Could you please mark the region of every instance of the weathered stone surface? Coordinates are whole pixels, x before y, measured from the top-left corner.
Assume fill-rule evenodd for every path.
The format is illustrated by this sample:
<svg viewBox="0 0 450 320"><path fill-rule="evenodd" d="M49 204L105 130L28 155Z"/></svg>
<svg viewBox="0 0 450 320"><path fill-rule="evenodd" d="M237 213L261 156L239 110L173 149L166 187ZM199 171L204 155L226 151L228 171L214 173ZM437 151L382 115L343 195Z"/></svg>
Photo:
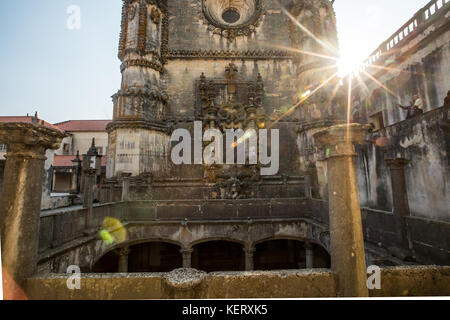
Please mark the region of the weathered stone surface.
<svg viewBox="0 0 450 320"><path fill-rule="evenodd" d="M149 274L105 274L81 275L81 290L69 290L66 284L68 275L51 275L43 277L36 277L28 279L26 283L28 298L33 299L55 299L60 300L85 299L200 299L267 298L305 298L336 297L335 284L335 278L332 272L325 270L318 270L263 272L219 272L207 274L200 273L201 277L194 277L195 281L188 275L195 271L184 274L182 268L176 282L185 283L183 287L169 285L166 279L174 276L169 273ZM450 296L450 267L417 266L419 267L405 267L385 268L381 269L381 290L371 290L370 297L433 296Z"/></svg>
<svg viewBox="0 0 450 320"><path fill-rule="evenodd" d="M360 206L359 201L355 159L356 155L354 145L364 143L367 127L358 124L337 125L316 133L314 137L325 150L327 160L330 226L332 269L336 272L337 280L337 292L339 296L367 296L365 255Z"/></svg>
<svg viewBox="0 0 450 320"><path fill-rule="evenodd" d="M45 153L47 149L57 149L64 136L62 132L39 125L27 123L0 123L0 141L7 144L8 150L5 171L3 190L0 207L1 234L2 246L3 282L5 299L23 299L22 287L24 279L33 275L37 267L37 261L39 234L39 217L41 204L42 186L44 170Z"/></svg>

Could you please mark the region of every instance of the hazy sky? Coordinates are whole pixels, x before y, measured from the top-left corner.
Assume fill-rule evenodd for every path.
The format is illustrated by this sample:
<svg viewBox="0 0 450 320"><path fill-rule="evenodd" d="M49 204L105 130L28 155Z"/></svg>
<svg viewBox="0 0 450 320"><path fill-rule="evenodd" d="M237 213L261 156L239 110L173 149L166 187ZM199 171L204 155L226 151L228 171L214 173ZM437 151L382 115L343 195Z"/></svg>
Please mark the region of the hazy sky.
<svg viewBox="0 0 450 320"><path fill-rule="evenodd" d="M122 0L0 0L0 66L1 70L0 85L0 115L24 115L38 111L41 118L53 123L70 119L111 119L112 109L111 95L117 91L120 85L120 63L117 57L118 40L120 31L121 7ZM425 0L336 0L335 5L342 56L352 62L364 59L429 1ZM81 7L81 30L71 30L67 28L67 9L71 4Z"/></svg>

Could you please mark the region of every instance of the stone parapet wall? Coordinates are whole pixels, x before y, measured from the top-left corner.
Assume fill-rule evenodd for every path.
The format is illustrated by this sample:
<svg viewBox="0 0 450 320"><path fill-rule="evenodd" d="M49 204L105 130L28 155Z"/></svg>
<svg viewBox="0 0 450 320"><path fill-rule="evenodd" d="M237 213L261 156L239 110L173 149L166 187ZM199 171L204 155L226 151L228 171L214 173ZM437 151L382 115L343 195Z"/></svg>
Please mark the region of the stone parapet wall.
<svg viewBox="0 0 450 320"><path fill-rule="evenodd" d="M369 136L367 144L358 149L357 168L361 206L387 211L392 211L392 190L390 173L384 159L404 158L410 161L404 168L410 210L412 216L450 222L448 207L450 196L449 190L445 186L449 184L450 174L448 168L449 132L449 107L442 107L426 113L421 116L394 124L375 132Z"/></svg>
<svg viewBox="0 0 450 320"><path fill-rule="evenodd" d="M57 300L94 299L220 299L247 298L311 298L336 297L334 274L328 270L315 270L260 272L217 272L208 274L191 269L178 269L171 273L137 274L101 274L81 275L81 290L68 290L67 285L67 275L52 275L27 279L26 290L29 299L53 299ZM420 267L405 267L383 268L381 272L381 290L370 290L370 297L432 296L450 296L450 267Z"/></svg>
<svg viewBox="0 0 450 320"><path fill-rule="evenodd" d="M450 265L450 223L439 221L415 217L406 217L406 223L408 232L408 240L412 247L415 256L418 262L424 264L429 264ZM387 248L396 247L397 245L396 241L394 216L392 213L368 208L362 208L363 220L363 228L365 241Z"/></svg>

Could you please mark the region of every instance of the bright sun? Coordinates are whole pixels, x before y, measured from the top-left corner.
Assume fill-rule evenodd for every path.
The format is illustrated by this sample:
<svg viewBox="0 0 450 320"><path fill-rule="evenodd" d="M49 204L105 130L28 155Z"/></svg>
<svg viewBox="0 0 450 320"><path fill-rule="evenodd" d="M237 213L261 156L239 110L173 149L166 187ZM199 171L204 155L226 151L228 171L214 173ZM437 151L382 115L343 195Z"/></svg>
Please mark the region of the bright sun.
<svg viewBox="0 0 450 320"><path fill-rule="evenodd" d="M361 62L359 60L353 59L352 60L350 56L343 56L337 61L338 71L338 77L343 78L349 74L357 69Z"/></svg>
<svg viewBox="0 0 450 320"><path fill-rule="evenodd" d="M341 50L341 56L337 63L338 69L338 73L339 77L343 78L350 73L358 69L358 68L363 62L367 57L367 53L360 49L359 53L353 47L347 48L343 47Z"/></svg>

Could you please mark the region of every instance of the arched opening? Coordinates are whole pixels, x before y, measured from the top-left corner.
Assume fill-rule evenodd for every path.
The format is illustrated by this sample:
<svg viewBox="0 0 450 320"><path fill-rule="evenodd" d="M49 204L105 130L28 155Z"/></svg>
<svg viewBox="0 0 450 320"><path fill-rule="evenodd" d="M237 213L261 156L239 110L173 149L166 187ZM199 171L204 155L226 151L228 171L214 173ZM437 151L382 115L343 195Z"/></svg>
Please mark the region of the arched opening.
<svg viewBox="0 0 450 320"><path fill-rule="evenodd" d="M182 267L182 257L179 246L173 244L162 242L149 242L130 246L130 249L128 259L128 272L169 272L175 269Z"/></svg>
<svg viewBox="0 0 450 320"><path fill-rule="evenodd" d="M301 269L306 268L306 256L303 242L291 240L269 240L256 245L254 256L254 270L274 270L297 269Z"/></svg>
<svg viewBox="0 0 450 320"><path fill-rule="evenodd" d="M92 272L95 273L114 273L118 272L118 267L119 255L117 251L116 250L112 250L99 259L92 268Z"/></svg>
<svg viewBox="0 0 450 320"><path fill-rule="evenodd" d="M330 258L328 254L324 249L317 245L311 243L309 247L307 247L304 242L295 240L269 240L256 245L255 247L254 260L254 270L279 270L300 269L304 269L311 266L307 266L307 248L312 256L312 264L313 268L330 268Z"/></svg>
<svg viewBox="0 0 450 320"><path fill-rule="evenodd" d="M208 272L221 271L241 271L245 270L245 257L242 244L226 241L211 241L209 242L201 243L193 247L192 260L192 267L196 269Z"/></svg>

